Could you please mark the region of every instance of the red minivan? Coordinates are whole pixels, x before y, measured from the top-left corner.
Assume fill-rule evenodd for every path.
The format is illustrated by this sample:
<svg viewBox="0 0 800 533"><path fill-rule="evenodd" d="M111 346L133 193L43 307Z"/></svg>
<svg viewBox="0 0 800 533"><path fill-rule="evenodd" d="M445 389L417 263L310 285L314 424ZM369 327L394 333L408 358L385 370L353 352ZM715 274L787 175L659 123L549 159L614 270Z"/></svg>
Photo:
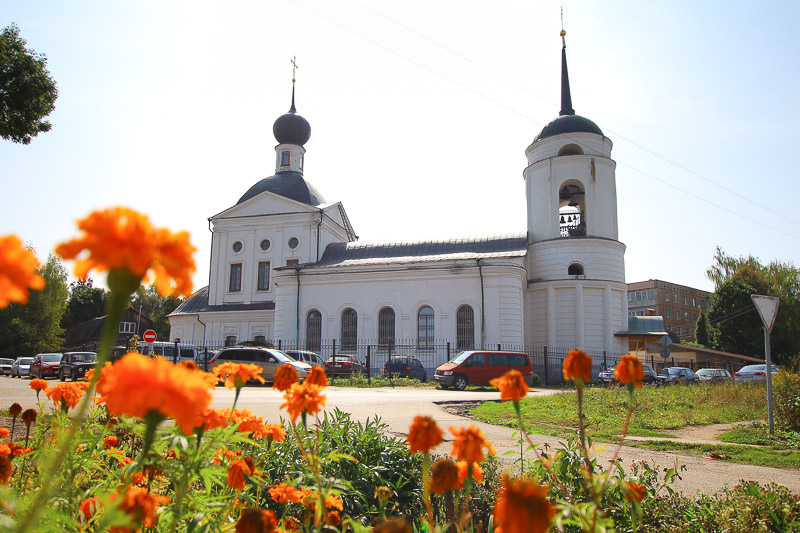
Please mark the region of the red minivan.
<svg viewBox="0 0 800 533"><path fill-rule="evenodd" d="M436 368L433 380L445 388L452 386L458 390L464 390L468 384L477 385L488 385L490 381L503 375L512 369L520 372L529 384L533 373L531 363L527 354L523 352L489 351L463 351L448 362Z"/></svg>

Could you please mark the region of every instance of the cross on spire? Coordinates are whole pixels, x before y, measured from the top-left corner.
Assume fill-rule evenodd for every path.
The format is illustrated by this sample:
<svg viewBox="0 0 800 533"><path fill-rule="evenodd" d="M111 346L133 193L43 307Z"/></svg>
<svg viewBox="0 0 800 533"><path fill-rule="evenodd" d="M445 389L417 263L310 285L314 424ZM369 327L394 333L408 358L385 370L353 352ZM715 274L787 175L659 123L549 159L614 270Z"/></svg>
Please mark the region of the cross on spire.
<svg viewBox="0 0 800 533"><path fill-rule="evenodd" d="M293 86L296 80L296 69L300 67L297 66L296 60L296 56L293 56L293 58L290 62L292 63L293 67L293 73L292 78Z"/></svg>

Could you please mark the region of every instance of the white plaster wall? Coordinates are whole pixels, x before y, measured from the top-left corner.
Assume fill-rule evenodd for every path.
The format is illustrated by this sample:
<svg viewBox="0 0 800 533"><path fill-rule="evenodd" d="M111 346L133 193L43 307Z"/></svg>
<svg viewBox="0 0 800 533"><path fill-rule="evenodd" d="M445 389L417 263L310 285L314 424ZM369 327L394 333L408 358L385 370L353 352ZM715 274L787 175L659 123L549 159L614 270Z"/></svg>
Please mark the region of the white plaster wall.
<svg viewBox="0 0 800 533"><path fill-rule="evenodd" d="M625 245L617 241L604 239L573 237L569 237L534 243L528 247L529 251L528 255L530 276L532 280L543 281L573 279L574 277L567 274L569 265L574 262L578 262L584 265L585 279L597 279L625 282L624 257Z"/></svg>

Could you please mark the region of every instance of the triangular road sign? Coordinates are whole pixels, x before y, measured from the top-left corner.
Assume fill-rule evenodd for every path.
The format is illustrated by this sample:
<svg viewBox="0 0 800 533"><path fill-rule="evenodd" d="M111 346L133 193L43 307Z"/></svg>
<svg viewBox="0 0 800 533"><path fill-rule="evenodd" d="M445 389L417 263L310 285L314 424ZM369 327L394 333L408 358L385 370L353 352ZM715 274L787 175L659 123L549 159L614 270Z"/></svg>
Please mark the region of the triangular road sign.
<svg viewBox="0 0 800 533"><path fill-rule="evenodd" d="M765 296L761 295L750 295L757 309L768 332L771 333L775 320L780 300L778 297Z"/></svg>

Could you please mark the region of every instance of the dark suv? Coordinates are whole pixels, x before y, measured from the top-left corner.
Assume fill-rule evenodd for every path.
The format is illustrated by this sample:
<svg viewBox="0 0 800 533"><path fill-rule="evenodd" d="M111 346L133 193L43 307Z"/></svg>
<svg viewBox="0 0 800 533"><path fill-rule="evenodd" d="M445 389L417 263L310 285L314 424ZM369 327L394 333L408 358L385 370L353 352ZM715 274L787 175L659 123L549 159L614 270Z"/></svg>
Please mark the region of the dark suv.
<svg viewBox="0 0 800 533"><path fill-rule="evenodd" d="M68 376L73 381L84 378L87 371L95 366L97 359L96 352L65 352L62 357L58 373L59 379L64 382Z"/></svg>
<svg viewBox="0 0 800 533"><path fill-rule="evenodd" d="M416 379L424 383L428 380L427 372L420 361L413 357L393 357L385 363L383 371L385 376L392 377L404 377Z"/></svg>

